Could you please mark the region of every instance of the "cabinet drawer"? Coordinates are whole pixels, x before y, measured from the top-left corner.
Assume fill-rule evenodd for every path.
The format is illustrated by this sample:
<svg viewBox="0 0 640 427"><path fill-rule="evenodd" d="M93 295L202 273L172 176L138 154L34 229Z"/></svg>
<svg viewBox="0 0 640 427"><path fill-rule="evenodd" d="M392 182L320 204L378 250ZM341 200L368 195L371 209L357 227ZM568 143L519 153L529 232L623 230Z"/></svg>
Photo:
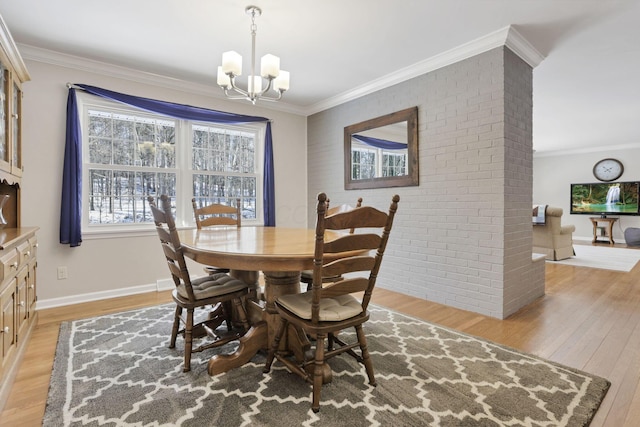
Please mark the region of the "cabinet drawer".
<svg viewBox="0 0 640 427"><path fill-rule="evenodd" d="M34 236L28 240L31 250L31 256L32 258L36 258L37 256L37 252L38 244L37 237Z"/></svg>
<svg viewBox="0 0 640 427"><path fill-rule="evenodd" d="M12 249L5 254L0 257L0 282L12 277L16 274L19 264L19 254L16 249Z"/></svg>
<svg viewBox="0 0 640 427"><path fill-rule="evenodd" d="M17 250L19 254L20 259L18 261L20 266L27 263L29 258L31 257L31 246L28 241L25 241L17 246Z"/></svg>

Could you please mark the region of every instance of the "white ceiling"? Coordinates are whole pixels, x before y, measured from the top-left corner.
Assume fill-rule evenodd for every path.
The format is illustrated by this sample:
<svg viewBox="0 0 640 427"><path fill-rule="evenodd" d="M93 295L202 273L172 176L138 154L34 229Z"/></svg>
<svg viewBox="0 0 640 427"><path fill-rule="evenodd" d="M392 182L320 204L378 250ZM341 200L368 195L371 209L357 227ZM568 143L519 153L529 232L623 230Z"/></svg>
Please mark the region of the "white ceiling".
<svg viewBox="0 0 640 427"><path fill-rule="evenodd" d="M245 0L0 0L0 12L23 54L37 48L90 59L211 87L212 93L219 95L221 91L215 84L215 73L223 51L236 50L243 55L245 75L249 67L250 49L249 17L244 13L245 5L254 4L262 8L263 14L257 21L257 57L270 53L281 57L281 67L291 73L291 89L285 95L285 105L304 114L314 113L325 106L378 83L391 80L395 71L407 68L511 25L545 58L534 70L534 148L539 152L554 150L586 150L605 147L616 148L640 144L640 0Z"/></svg>

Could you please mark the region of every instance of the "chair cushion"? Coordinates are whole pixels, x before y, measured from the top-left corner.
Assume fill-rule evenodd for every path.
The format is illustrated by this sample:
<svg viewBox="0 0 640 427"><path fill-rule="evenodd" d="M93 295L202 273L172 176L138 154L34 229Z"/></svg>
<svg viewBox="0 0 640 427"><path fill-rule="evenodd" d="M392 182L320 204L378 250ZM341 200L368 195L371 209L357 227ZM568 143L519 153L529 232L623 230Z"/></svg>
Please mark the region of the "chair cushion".
<svg viewBox="0 0 640 427"><path fill-rule="evenodd" d="M340 295L340 296L329 298L324 298L320 300L320 304L319 321L341 321L355 316L362 313L362 305L356 298L351 295ZM282 296L276 300L279 304L301 318L309 320L312 318L311 308L312 298L312 291L299 294L290 294Z"/></svg>
<svg viewBox="0 0 640 427"><path fill-rule="evenodd" d="M234 278L225 273L219 273L211 275L205 276L196 279L191 282L192 284L193 292L196 300L209 298L223 295L241 290L250 287L244 282ZM189 298L183 283L177 289L179 295L185 298Z"/></svg>

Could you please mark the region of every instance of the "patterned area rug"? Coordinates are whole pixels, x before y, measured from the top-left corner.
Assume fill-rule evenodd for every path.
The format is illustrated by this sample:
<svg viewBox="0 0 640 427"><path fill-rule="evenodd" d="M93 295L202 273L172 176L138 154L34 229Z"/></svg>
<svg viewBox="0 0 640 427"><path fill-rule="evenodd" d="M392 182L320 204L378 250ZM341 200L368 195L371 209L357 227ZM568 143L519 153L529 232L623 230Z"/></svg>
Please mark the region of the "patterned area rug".
<svg viewBox="0 0 640 427"><path fill-rule="evenodd" d="M173 311L171 304L138 310L64 323L61 327L43 425L48 426L299 426L508 426L519 425L544 426L583 426L589 424L610 385L607 380L498 345L377 307L371 307L372 319L365 325L376 373L377 387L368 386L364 369L346 354L332 359L333 381L323 387L320 413L310 411L311 386L287 371L276 360L269 375L262 374L264 355L260 354L241 368L212 377L207 374L207 361L218 349L194 354L191 373L182 373L181 337L176 349L167 349ZM223 352L230 352L234 347L222 347Z"/></svg>

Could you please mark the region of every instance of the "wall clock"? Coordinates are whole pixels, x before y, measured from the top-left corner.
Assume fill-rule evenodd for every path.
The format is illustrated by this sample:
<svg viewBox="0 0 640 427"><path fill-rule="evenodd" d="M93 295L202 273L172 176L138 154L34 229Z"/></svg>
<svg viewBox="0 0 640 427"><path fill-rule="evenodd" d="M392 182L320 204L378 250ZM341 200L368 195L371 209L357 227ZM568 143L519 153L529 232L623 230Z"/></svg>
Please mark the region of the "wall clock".
<svg viewBox="0 0 640 427"><path fill-rule="evenodd" d="M598 180L606 182L613 181L619 178L623 173L624 169L623 165L619 160L611 158L607 158L599 161L594 165L593 170L593 174Z"/></svg>

